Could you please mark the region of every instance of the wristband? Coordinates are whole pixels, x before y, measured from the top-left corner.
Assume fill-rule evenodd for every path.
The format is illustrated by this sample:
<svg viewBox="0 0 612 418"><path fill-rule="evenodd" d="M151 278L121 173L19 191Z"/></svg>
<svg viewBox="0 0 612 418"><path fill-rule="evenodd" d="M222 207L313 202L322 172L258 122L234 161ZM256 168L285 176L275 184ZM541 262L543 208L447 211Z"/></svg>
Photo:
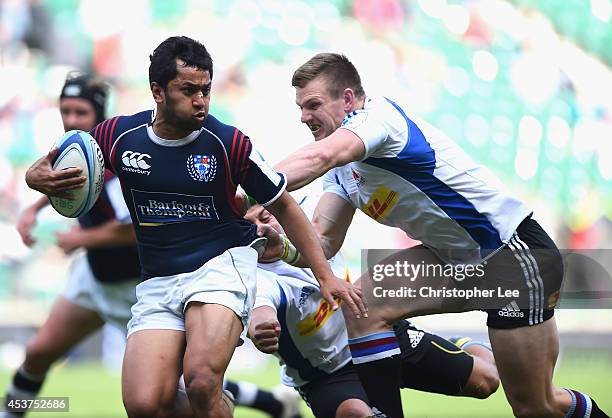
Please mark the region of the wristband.
<svg viewBox="0 0 612 418"><path fill-rule="evenodd" d="M297 262L300 257L300 254L290 241L285 234L281 234L283 241L283 251L280 257L280 259L288 264L293 265Z"/></svg>

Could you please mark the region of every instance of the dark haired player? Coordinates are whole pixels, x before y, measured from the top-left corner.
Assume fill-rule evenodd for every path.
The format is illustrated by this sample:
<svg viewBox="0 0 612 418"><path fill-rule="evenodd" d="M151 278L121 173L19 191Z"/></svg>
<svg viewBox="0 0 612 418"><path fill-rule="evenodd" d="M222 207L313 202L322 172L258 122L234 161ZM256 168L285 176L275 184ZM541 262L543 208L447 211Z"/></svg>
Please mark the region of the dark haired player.
<svg viewBox="0 0 612 418"><path fill-rule="evenodd" d="M155 117L149 112L109 119L90 131L101 147L106 165L118 175L136 232L144 282L137 286L137 301L132 310L123 370L123 400L129 416L185 416L192 412L201 417L230 417L231 408L221 391L223 374L246 326L254 300L258 252L253 246L257 238L257 227L243 219L233 200L238 184L275 214L307 259L321 284L324 297L336 309L338 296L357 313L365 313L359 291L335 278L322 252L315 233L297 204L284 190L287 179L270 168L254 150L249 138L237 128L224 124L208 113L213 72L212 59L202 44L186 37L171 37L162 42L150 56L149 81L156 108ZM51 170L48 155L32 167L25 176L30 187L49 194L57 194L80 185L82 178L71 178L78 170L56 173ZM176 389L181 371L184 375L190 405L177 405Z"/></svg>

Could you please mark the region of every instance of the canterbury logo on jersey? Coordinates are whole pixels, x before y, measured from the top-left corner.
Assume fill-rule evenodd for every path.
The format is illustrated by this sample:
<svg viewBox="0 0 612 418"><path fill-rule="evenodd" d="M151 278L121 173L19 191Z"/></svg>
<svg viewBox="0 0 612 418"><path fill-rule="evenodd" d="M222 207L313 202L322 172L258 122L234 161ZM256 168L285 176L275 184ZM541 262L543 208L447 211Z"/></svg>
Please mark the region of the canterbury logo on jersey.
<svg viewBox="0 0 612 418"><path fill-rule="evenodd" d="M524 314L520 309L516 301L512 301L507 305L505 307L498 311L499 316L510 317L520 318L524 317Z"/></svg>
<svg viewBox="0 0 612 418"><path fill-rule="evenodd" d="M373 219L379 221L385 218L397 202L399 195L396 191L391 190L385 187L379 187L366 204L363 209L364 213Z"/></svg>
<svg viewBox="0 0 612 418"><path fill-rule="evenodd" d="M148 171L152 166L146 161L152 157L148 154L142 153L127 150L122 155L123 170L128 171L135 172L141 174L150 174L150 171Z"/></svg>
<svg viewBox="0 0 612 418"><path fill-rule="evenodd" d="M298 323L297 326L298 332L300 336L309 336L313 334L323 327L331 315L335 313L330 307L329 303L322 299L316 312ZM336 300L339 304L340 299L336 298Z"/></svg>

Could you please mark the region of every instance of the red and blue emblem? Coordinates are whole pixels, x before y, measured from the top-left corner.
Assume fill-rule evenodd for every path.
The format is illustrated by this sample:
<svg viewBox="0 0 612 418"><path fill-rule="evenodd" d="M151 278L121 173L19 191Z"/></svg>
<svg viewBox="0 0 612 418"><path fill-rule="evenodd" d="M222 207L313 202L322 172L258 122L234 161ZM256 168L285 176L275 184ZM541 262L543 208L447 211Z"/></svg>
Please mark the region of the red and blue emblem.
<svg viewBox="0 0 612 418"><path fill-rule="evenodd" d="M214 155L201 155L190 155L187 160L187 168L191 178L194 180L208 182L214 179L217 169L217 161Z"/></svg>

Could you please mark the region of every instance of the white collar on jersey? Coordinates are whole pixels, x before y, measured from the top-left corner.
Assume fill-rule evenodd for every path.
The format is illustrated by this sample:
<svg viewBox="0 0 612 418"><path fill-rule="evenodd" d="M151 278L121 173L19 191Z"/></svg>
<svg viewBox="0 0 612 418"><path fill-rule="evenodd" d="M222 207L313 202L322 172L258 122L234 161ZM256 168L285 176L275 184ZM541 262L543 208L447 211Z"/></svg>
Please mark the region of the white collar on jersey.
<svg viewBox="0 0 612 418"><path fill-rule="evenodd" d="M147 126L147 132L150 139L155 143L162 146L173 147L177 147L185 145L194 141L200 134L203 128L199 129L201 130L194 131L185 137L174 140L170 140L166 139L160 137L155 134L152 128L152 123Z"/></svg>

